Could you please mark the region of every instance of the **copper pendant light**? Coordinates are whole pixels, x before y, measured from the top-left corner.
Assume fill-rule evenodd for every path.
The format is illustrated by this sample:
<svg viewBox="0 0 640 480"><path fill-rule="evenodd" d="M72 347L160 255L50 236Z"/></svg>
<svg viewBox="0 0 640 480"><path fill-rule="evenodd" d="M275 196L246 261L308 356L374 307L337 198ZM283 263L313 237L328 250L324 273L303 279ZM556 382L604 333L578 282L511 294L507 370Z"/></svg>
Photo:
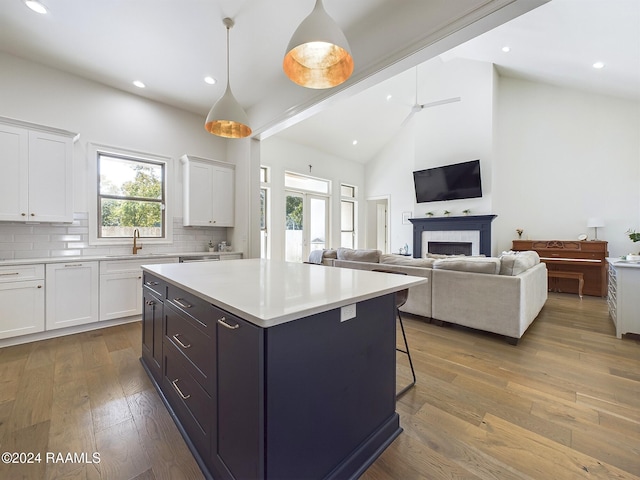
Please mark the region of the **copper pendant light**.
<svg viewBox="0 0 640 480"><path fill-rule="evenodd" d="M316 0L315 7L309 16L305 18L294 33L288 46L283 62L283 68L286 75L295 83L304 87L318 89L330 88L341 84L351 76L354 66L348 42L343 32L331 17L325 11L322 0Z"/></svg>
<svg viewBox="0 0 640 480"><path fill-rule="evenodd" d="M246 114L231 92L229 76L229 30L234 24L233 20L229 18L224 18L223 23L227 30L227 86L224 94L212 107L206 119L205 128L209 133L222 137L229 138L243 138L249 136L252 131L248 124L248 118Z"/></svg>

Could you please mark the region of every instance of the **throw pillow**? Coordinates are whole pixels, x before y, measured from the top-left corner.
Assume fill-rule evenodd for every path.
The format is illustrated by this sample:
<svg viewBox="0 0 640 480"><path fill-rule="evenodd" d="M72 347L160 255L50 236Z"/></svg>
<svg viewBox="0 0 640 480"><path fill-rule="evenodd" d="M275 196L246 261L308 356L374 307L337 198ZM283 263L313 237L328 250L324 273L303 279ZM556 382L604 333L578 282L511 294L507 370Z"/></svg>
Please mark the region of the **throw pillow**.
<svg viewBox="0 0 640 480"><path fill-rule="evenodd" d="M537 252L533 251L523 251L519 252L511 252L501 255L500 259L501 263L500 271L500 275L516 276L540 263L540 258Z"/></svg>

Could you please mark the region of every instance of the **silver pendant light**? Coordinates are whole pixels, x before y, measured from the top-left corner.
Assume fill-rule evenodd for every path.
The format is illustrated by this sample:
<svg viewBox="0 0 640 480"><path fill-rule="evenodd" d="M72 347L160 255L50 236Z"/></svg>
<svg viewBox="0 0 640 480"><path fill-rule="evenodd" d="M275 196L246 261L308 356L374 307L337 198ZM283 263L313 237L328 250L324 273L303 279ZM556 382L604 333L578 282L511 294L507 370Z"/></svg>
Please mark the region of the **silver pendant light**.
<svg viewBox="0 0 640 480"><path fill-rule="evenodd" d="M322 89L336 86L347 80L353 72L354 64L346 37L334 20L325 11L322 0L316 0L315 7L309 16L305 18L294 33L288 46L283 62L283 69L286 75L295 83L307 88Z"/></svg>
<svg viewBox="0 0 640 480"><path fill-rule="evenodd" d="M229 18L224 18L223 23L227 30L227 86L224 94L212 107L206 119L205 128L209 133L222 137L229 138L243 138L249 136L252 131L248 124L249 122L246 114L235 98L230 87L229 72L230 68L229 63L229 30L234 24L233 20Z"/></svg>

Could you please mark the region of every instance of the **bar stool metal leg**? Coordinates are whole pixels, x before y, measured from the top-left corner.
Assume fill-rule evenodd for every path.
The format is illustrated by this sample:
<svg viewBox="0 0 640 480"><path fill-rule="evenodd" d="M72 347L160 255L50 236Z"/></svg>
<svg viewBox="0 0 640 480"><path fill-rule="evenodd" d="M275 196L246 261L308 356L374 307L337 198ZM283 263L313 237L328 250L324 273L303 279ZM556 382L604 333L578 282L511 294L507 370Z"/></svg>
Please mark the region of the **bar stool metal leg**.
<svg viewBox="0 0 640 480"><path fill-rule="evenodd" d="M403 395L416 384L416 377L414 368L404 328L402 318L401 318L399 309L397 309L397 317L400 325L405 347L404 350L396 347L397 351L404 353L407 355L412 375L412 382L405 386L400 391L396 393L396 399L400 398Z"/></svg>

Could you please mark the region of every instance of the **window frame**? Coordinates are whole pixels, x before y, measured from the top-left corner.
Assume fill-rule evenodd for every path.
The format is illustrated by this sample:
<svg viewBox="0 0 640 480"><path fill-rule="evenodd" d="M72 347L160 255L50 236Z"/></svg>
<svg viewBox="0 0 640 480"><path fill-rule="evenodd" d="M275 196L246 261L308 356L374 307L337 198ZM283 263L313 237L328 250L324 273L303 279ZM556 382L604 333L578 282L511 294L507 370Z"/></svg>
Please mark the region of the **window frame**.
<svg viewBox="0 0 640 480"><path fill-rule="evenodd" d="M351 234L352 242L352 246L348 248L356 248L357 244L357 187L346 183L340 183L340 243L342 247L346 247L342 243L342 238L344 234ZM343 223L342 212L343 204L350 204L352 212L352 230L343 230ZM350 189L353 194L349 196L342 195L345 188Z"/></svg>
<svg viewBox="0 0 640 480"><path fill-rule="evenodd" d="M271 202L270 167L262 166L260 168L260 192L264 199L264 204L261 209L261 227L260 225L261 245L260 254L261 258L271 258L270 231L271 211L270 213Z"/></svg>
<svg viewBox="0 0 640 480"><path fill-rule="evenodd" d="M99 235L101 215L100 209L99 174L99 159L102 155L134 161L138 161L142 163L159 164L163 166L163 197L164 203L163 214L164 220L163 225L164 237L144 237L145 244L156 245L173 244L172 187L173 171L174 165L172 159L169 157L99 144L90 143L88 150L88 198L89 213L88 221L89 245L117 246L122 245L129 245L132 241L132 237L103 237Z"/></svg>

